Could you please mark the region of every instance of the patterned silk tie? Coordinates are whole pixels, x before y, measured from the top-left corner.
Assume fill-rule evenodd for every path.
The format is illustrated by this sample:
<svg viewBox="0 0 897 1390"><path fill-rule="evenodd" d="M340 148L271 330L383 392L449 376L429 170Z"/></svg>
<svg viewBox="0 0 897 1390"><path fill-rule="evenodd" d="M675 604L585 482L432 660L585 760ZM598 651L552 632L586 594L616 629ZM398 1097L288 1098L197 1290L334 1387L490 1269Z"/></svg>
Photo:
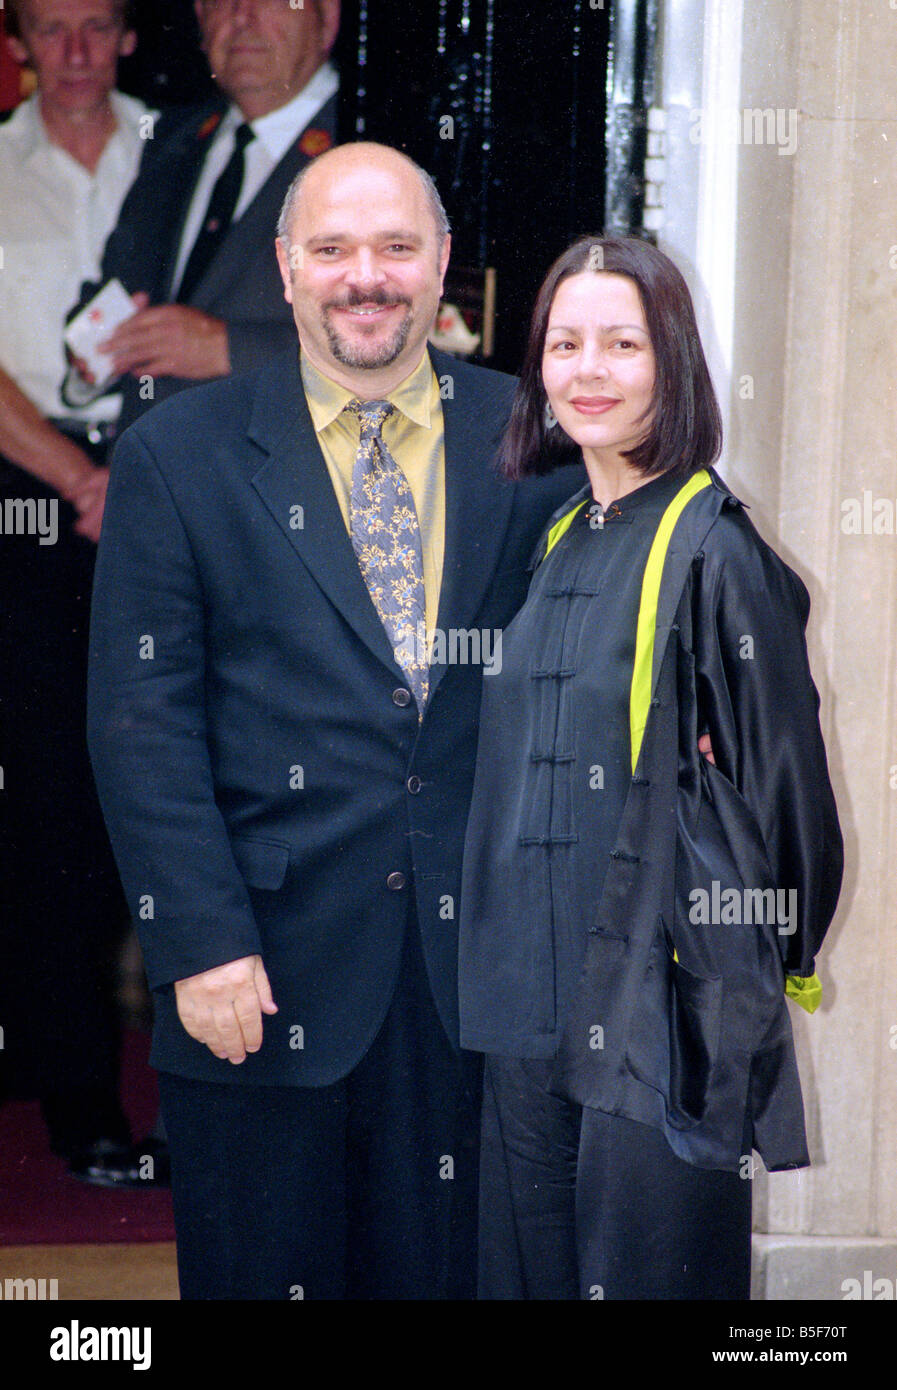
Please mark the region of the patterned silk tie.
<svg viewBox="0 0 897 1390"><path fill-rule="evenodd" d="M351 539L360 568L377 611L394 648L395 657L415 697L420 718L427 700L429 680L426 644L426 613L421 532L411 489L403 473L381 438L382 424L395 408L386 400L364 402L351 400L344 409L357 416L360 423L360 443L354 466L350 510Z"/></svg>

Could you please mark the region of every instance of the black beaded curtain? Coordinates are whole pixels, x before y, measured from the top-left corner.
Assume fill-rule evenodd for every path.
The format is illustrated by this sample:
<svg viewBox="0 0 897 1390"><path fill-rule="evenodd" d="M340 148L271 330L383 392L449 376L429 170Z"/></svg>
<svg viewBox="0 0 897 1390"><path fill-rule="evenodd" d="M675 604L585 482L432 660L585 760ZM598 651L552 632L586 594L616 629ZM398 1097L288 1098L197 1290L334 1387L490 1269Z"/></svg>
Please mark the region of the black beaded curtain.
<svg viewBox="0 0 897 1390"><path fill-rule="evenodd" d="M138 96L152 106L160 108L171 105L190 105L214 98L216 90L199 44L199 33L191 0L135 0L134 7L138 44L134 55L120 63L119 74L122 89Z"/></svg>
<svg viewBox="0 0 897 1390"><path fill-rule="evenodd" d="M341 139L371 138L401 147L426 167L436 179L453 225L453 264L497 271L495 365L514 372L519 366L534 296L551 260L579 233L600 231L604 225L606 98L610 1L588 0L343 0L341 30L334 57L341 71ZM138 0L139 51L122 68L122 86L156 105L204 100L214 92L198 42L191 0ZM626 9L645 0L616 0Z"/></svg>
<svg viewBox="0 0 897 1390"><path fill-rule="evenodd" d="M342 77L342 123L345 137L383 140L404 149L434 175L453 226L453 263L473 267L495 266L497 274L496 350L491 364L513 372L519 368L532 301L549 263L577 234L602 230L604 211L605 145L605 94L608 46L608 9L586 0L425 0L345 0L338 53Z"/></svg>

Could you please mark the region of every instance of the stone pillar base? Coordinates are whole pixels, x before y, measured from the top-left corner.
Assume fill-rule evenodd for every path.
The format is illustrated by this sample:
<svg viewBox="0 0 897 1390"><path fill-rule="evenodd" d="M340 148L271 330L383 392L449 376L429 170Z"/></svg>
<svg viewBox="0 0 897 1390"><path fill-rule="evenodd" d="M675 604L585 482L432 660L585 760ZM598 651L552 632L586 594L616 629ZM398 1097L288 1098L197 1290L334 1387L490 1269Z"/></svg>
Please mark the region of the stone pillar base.
<svg viewBox="0 0 897 1390"><path fill-rule="evenodd" d="M755 1235L752 1244L752 1300L824 1301L891 1300L897 1299L897 1239L843 1236Z"/></svg>

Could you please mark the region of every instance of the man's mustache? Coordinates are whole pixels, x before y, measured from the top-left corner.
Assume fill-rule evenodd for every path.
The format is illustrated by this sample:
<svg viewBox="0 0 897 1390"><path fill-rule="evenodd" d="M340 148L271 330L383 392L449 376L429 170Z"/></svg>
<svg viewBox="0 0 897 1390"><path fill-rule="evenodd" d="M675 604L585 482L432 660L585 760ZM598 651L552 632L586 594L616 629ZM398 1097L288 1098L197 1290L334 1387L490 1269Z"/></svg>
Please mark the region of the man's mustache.
<svg viewBox="0 0 897 1390"><path fill-rule="evenodd" d="M384 306L405 305L411 307L411 301L409 297L390 295L382 289L368 292L353 291L345 298L326 302L323 307L325 311L335 308L348 308L374 304Z"/></svg>

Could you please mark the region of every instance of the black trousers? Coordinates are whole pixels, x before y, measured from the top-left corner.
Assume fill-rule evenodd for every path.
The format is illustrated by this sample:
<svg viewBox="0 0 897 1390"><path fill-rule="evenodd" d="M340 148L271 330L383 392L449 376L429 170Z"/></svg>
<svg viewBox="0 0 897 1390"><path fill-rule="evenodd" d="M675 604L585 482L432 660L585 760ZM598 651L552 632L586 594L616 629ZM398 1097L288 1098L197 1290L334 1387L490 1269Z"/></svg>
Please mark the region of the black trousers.
<svg viewBox="0 0 897 1390"><path fill-rule="evenodd" d="M750 1287L751 1182L734 1173L697 1169L675 1156L660 1132L631 1120L580 1107L548 1092L553 1062L488 1057L485 1068L480 1187L480 1297L488 1299L749 1299Z"/></svg>
<svg viewBox="0 0 897 1390"><path fill-rule="evenodd" d="M39 481L0 458L0 508L8 499L55 502L58 507L58 539L42 546L36 535L0 533L0 759L4 781L0 805L0 1022L5 1032L0 1065L10 1092L41 1098L54 1145L64 1151L101 1136L127 1138L127 1127L117 1098L119 1033L111 979L112 956L127 924L126 905L96 795L86 744L85 720L89 609L96 545L72 532L75 510Z"/></svg>
<svg viewBox="0 0 897 1390"><path fill-rule="evenodd" d="M332 1085L316 1088L211 1083L160 1073L162 1111L170 1146L181 1296L185 1299L473 1299L476 1285L476 1201L481 1068L478 1056L453 1051L436 1013L423 963L416 918L409 921L401 967L390 1009L375 1042L349 1076Z"/></svg>

